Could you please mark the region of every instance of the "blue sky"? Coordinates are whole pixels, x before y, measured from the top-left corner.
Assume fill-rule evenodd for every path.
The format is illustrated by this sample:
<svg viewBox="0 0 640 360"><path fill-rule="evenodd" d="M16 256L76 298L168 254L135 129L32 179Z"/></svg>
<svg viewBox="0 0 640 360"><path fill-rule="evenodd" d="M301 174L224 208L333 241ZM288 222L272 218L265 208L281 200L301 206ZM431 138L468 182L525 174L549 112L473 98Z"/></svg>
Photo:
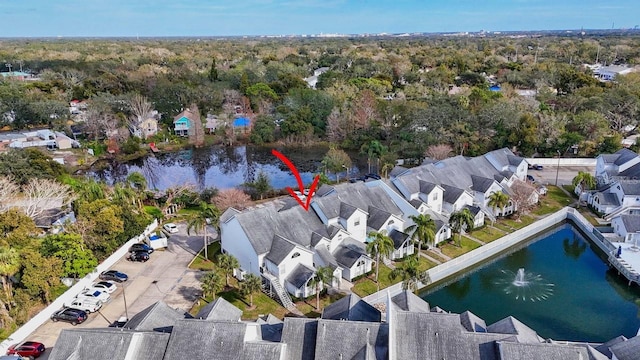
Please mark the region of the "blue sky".
<svg viewBox="0 0 640 360"><path fill-rule="evenodd" d="M634 0L415 0L210 0L0 0L0 37L81 36L200 36L314 34L325 33L384 33L423 32L537 30L562 29L589 29L632 28L640 23L640 1Z"/></svg>

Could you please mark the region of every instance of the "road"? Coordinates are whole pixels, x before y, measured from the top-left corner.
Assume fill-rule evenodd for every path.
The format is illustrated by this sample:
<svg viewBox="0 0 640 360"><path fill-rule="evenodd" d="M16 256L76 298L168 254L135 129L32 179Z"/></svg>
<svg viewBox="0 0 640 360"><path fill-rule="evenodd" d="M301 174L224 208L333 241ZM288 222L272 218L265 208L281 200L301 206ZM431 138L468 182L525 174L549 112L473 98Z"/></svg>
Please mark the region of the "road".
<svg viewBox="0 0 640 360"><path fill-rule="evenodd" d="M188 265L203 245L203 236L187 235L185 224L177 224L180 232L170 235L167 249L153 252L146 263L131 262L123 258L112 268L128 274L129 278L127 282L118 284L118 288L111 296L111 300L103 306L99 313L90 314L87 321L74 327L69 323L48 321L37 329L27 340L42 342L47 347L47 351L39 359L47 359L62 329L73 328L93 328L106 327L111 323L124 316L131 317L142 310L158 301L162 300L171 307L188 311L201 293L199 278L202 272L189 269ZM216 235L212 227L208 233Z"/></svg>
<svg viewBox="0 0 640 360"><path fill-rule="evenodd" d="M528 174L534 177L537 182L547 185L556 185L556 175L557 177L557 185L567 185L572 183L573 178L577 175L579 171L587 172L593 174L595 170L595 166L560 166L560 169L556 166L550 166L546 165L542 170L537 170L529 169Z"/></svg>

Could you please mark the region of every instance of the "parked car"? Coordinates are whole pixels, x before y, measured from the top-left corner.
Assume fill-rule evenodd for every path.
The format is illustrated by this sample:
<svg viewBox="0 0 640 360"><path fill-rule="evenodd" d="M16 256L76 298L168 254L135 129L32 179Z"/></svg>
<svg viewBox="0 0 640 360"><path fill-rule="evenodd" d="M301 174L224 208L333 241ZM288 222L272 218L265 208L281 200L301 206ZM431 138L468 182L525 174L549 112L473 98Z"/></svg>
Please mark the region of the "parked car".
<svg viewBox="0 0 640 360"><path fill-rule="evenodd" d="M98 282L94 282L91 286L90 289L95 289L110 294L114 292L117 288L117 287L118 286L111 282L107 281L102 281Z"/></svg>
<svg viewBox="0 0 640 360"><path fill-rule="evenodd" d="M26 341L21 343L12 345L7 349L7 355L17 355L30 358L38 358L41 354L45 352L45 347L43 343L32 341Z"/></svg>
<svg viewBox="0 0 640 360"><path fill-rule="evenodd" d="M125 274L121 272L114 270L109 270L102 272L99 276L100 279L103 280L119 282L123 282L128 280L128 275Z"/></svg>
<svg viewBox="0 0 640 360"><path fill-rule="evenodd" d="M79 299L83 298L87 298L99 300L103 302L107 302L110 300L110 296L108 293L95 289L86 289L79 293L79 294L75 297Z"/></svg>
<svg viewBox="0 0 640 360"><path fill-rule="evenodd" d="M178 228L176 224L172 223L167 223L163 225L163 229L169 233L176 233L178 232Z"/></svg>
<svg viewBox="0 0 640 360"><path fill-rule="evenodd" d="M0 360L27 360L30 358L28 357L23 357L19 355L15 355L4 355L0 356Z"/></svg>
<svg viewBox="0 0 640 360"><path fill-rule="evenodd" d="M129 249L129 251L130 253L139 251L143 251L149 253L149 254L153 252L154 250L152 247L144 243L135 243L137 244L133 244Z"/></svg>
<svg viewBox="0 0 640 360"><path fill-rule="evenodd" d="M128 320L125 316L119 318L108 326L109 327L122 328L128 321Z"/></svg>
<svg viewBox="0 0 640 360"><path fill-rule="evenodd" d="M82 310L89 313L98 311L102 307L103 303L101 300L94 299L90 298L75 298L70 302L63 305L68 308L72 308Z"/></svg>
<svg viewBox="0 0 640 360"><path fill-rule="evenodd" d="M535 178L531 175L527 175L527 180L533 182L535 182Z"/></svg>
<svg viewBox="0 0 640 360"><path fill-rule="evenodd" d="M69 308L65 308L58 311L51 316L51 320L55 322L56 321L63 321L68 322L75 326L77 324L84 322L87 318L87 313L81 309Z"/></svg>
<svg viewBox="0 0 640 360"><path fill-rule="evenodd" d="M364 179L369 178L377 180L380 180L381 178L381 176L377 174L373 173L369 173L363 176L366 178Z"/></svg>
<svg viewBox="0 0 640 360"><path fill-rule="evenodd" d="M130 253L127 259L131 261L144 262L148 261L150 257L149 258L149 253L145 251L137 251Z"/></svg>
<svg viewBox="0 0 640 360"><path fill-rule="evenodd" d="M543 170L543 165L535 164L533 166L534 171L535 170Z"/></svg>

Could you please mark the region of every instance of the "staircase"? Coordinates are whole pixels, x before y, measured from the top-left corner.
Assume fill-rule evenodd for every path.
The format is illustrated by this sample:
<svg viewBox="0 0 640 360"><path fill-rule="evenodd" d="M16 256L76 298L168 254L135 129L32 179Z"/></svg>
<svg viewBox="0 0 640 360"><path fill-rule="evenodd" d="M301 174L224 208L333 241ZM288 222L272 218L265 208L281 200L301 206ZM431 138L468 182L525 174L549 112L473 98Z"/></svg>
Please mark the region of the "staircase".
<svg viewBox="0 0 640 360"><path fill-rule="evenodd" d="M297 310L288 293L282 286L279 281L276 277L266 272L262 273L262 275L268 282L270 284L269 289L265 289L268 295L278 301L287 309L291 311Z"/></svg>

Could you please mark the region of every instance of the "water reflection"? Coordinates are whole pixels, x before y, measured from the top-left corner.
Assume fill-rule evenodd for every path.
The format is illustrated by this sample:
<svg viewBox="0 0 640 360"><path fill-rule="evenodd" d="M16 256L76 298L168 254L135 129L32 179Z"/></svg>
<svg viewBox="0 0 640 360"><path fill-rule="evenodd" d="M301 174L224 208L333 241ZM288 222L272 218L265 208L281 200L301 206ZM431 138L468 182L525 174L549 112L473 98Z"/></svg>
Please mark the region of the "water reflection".
<svg viewBox="0 0 640 360"><path fill-rule="evenodd" d="M566 255L574 259L578 259L582 253L586 250L587 244L576 237L573 237L573 239L565 238L563 240L563 249Z"/></svg>
<svg viewBox="0 0 640 360"><path fill-rule="evenodd" d="M97 165L96 170L88 171L87 176L102 180L110 184L124 181L131 172L140 172L147 180L148 188L162 190L180 184L193 184L199 189L214 187L221 189L233 188L244 183L254 181L261 171L267 174L273 188L280 189L290 186L297 188L297 181L286 165L271 154L272 148L248 146L227 147L215 146L205 148L184 150L148 156L125 163L108 162ZM321 171L321 160L328 148L324 146L297 148L279 148L278 150L287 156L294 164L299 171L304 184L310 184L315 174ZM359 169L355 166L351 173L358 173ZM342 173L339 178L344 179L346 174Z"/></svg>

